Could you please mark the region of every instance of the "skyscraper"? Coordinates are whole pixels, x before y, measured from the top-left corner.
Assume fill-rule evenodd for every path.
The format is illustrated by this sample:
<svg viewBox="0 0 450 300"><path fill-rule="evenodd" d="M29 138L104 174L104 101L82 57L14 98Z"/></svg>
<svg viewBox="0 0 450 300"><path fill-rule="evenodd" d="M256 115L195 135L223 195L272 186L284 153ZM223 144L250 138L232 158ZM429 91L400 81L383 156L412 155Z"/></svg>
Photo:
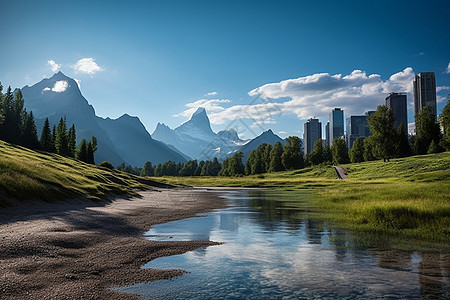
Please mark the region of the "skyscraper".
<svg viewBox="0 0 450 300"><path fill-rule="evenodd" d="M395 118L394 127L396 130L400 125L402 122L404 127L404 132L406 135L408 131L407 110L407 95L404 93L392 93L387 97L386 98L386 106L390 109L392 109Z"/></svg>
<svg viewBox="0 0 450 300"><path fill-rule="evenodd" d="M435 72L423 72L416 75L413 83L414 91L414 106L415 114L418 114L422 108L426 106L429 107L429 112L433 114L436 118L437 111L436 106L436 91Z"/></svg>
<svg viewBox="0 0 450 300"><path fill-rule="evenodd" d="M304 142L305 154L308 154L312 152L314 148L314 143L318 140L322 138L322 127L321 121L320 123L318 119L309 118L307 121L304 125Z"/></svg>
<svg viewBox="0 0 450 300"><path fill-rule="evenodd" d="M325 135L326 140L325 141L327 146L331 146L330 137L330 133L329 128L330 124L329 121L328 121L325 127L325 131L326 137Z"/></svg>
<svg viewBox="0 0 450 300"><path fill-rule="evenodd" d="M334 139L343 137L344 135L344 117L343 110L340 109L342 108L334 108L330 114L329 117L329 138L327 137L328 141L328 145L330 145L331 146Z"/></svg>
<svg viewBox="0 0 450 300"><path fill-rule="evenodd" d="M371 134L368 123L367 118L375 112L369 111L362 116L351 116L346 119L346 123L347 133L346 138L347 146L349 150L351 149L355 140L359 137L365 138L370 136Z"/></svg>

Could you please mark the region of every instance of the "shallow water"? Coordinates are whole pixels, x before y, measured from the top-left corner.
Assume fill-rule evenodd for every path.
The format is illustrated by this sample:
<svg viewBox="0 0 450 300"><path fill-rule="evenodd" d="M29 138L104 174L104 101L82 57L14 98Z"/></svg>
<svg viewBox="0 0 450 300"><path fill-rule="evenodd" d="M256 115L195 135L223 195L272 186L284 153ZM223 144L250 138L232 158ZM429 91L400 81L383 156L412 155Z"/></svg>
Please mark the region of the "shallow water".
<svg viewBox="0 0 450 300"><path fill-rule="evenodd" d="M222 245L208 247L169 257L158 258L146 264L142 268L171 269L184 269L189 273L171 280L166 280L120 288L120 291L138 294L146 299L349 299L415 299L419 298L436 299L450 299L450 258L449 254L419 253L410 253L386 249L366 249L355 241L356 239L348 233L329 228L325 222L312 219L305 206L302 210L276 201L279 197L295 197L297 202L308 193L279 193L271 191L258 191L240 190L227 192L221 191L228 202L228 208L218 210L192 218L158 225L151 228L146 234L148 239L169 241L204 240L223 242Z"/></svg>

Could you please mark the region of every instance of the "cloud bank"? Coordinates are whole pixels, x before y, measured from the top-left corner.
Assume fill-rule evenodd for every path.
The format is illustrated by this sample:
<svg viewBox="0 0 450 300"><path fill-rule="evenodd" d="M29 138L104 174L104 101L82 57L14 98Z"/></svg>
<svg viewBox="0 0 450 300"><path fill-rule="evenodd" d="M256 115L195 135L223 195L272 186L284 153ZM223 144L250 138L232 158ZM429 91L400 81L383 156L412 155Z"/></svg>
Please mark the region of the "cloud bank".
<svg viewBox="0 0 450 300"><path fill-rule="evenodd" d="M71 67L78 73L83 73L91 75L93 75L103 70L100 66L96 63L94 58L83 58L79 60Z"/></svg>
<svg viewBox="0 0 450 300"><path fill-rule="evenodd" d="M336 107L344 109L345 116L360 115L369 110L376 110L377 106L384 104L386 96L391 92L404 92L408 94L408 102L412 103L413 82L415 74L412 68L408 67L402 71L392 75L386 80L382 80L380 75L376 74L367 75L363 70L355 70L347 75L338 74L320 73L263 85L248 92L248 95L253 97L252 103L244 105L236 105L227 107L231 100L211 100L203 99L187 104L187 109L176 116L189 117L199 107L206 108L212 124L223 124L228 121L239 119L249 119L253 128L267 124L275 124L277 118L283 115L296 115L300 120L305 120L311 117L316 117L327 120L331 110Z"/></svg>
<svg viewBox="0 0 450 300"><path fill-rule="evenodd" d="M69 86L68 82L64 80L60 81L55 82L54 86L50 89L49 87L45 87L42 91L43 92L51 91L55 92L60 93L64 92Z"/></svg>

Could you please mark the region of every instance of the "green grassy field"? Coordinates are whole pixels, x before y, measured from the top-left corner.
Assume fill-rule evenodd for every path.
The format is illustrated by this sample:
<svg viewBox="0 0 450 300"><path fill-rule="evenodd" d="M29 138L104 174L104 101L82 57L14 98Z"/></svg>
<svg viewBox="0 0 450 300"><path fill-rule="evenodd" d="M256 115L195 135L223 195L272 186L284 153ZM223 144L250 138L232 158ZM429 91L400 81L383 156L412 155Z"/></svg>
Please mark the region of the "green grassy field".
<svg viewBox="0 0 450 300"><path fill-rule="evenodd" d="M149 189L147 182L141 178L117 171L112 171L54 154L41 153L0 141L0 207L9 206L8 198L14 198L20 200L28 200L39 199L47 201L85 197L96 200L112 194L118 194L135 193L134 189Z"/></svg>
<svg viewBox="0 0 450 300"><path fill-rule="evenodd" d="M167 183L201 186L249 187L273 188L287 190L297 190L312 189L313 196L309 198L310 206L317 212L318 217L331 221L338 227L358 232L369 239L376 237L382 238L386 236L394 237L395 248L414 248L418 243L426 242L425 248L434 249L435 247L449 249L450 241L450 152L437 154L396 159L388 163L378 161L341 165L348 173L349 180L337 180L334 169L330 166L318 166L296 171L275 173L244 177L194 177L186 178L174 177L161 179ZM289 206L296 206L290 199Z"/></svg>

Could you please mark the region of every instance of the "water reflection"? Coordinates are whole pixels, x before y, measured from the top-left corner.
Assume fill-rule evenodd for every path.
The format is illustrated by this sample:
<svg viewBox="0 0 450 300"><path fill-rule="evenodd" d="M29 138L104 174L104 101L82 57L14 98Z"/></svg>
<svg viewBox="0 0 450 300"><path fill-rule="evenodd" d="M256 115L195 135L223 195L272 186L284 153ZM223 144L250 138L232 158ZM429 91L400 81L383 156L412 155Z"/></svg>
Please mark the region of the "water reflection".
<svg viewBox="0 0 450 300"><path fill-rule="evenodd" d="M344 231L330 228L325 221L312 219L306 206L289 205L289 198L298 201L310 195L306 193L283 193L267 191L234 191L225 194L229 202L228 208L220 210L194 218L158 225L148 231L148 238L156 240L210 240L225 243L221 245L205 248L179 255L155 259L143 267L164 269L181 268L191 272L176 279L122 288L119 290L138 294L147 299L162 298L206 299L219 298L274 299L321 298L355 299L380 298L416 298L439 299L450 298L449 270L449 254L422 254L391 250L372 250L364 249L355 237ZM284 202L277 201L281 196L288 200Z"/></svg>

